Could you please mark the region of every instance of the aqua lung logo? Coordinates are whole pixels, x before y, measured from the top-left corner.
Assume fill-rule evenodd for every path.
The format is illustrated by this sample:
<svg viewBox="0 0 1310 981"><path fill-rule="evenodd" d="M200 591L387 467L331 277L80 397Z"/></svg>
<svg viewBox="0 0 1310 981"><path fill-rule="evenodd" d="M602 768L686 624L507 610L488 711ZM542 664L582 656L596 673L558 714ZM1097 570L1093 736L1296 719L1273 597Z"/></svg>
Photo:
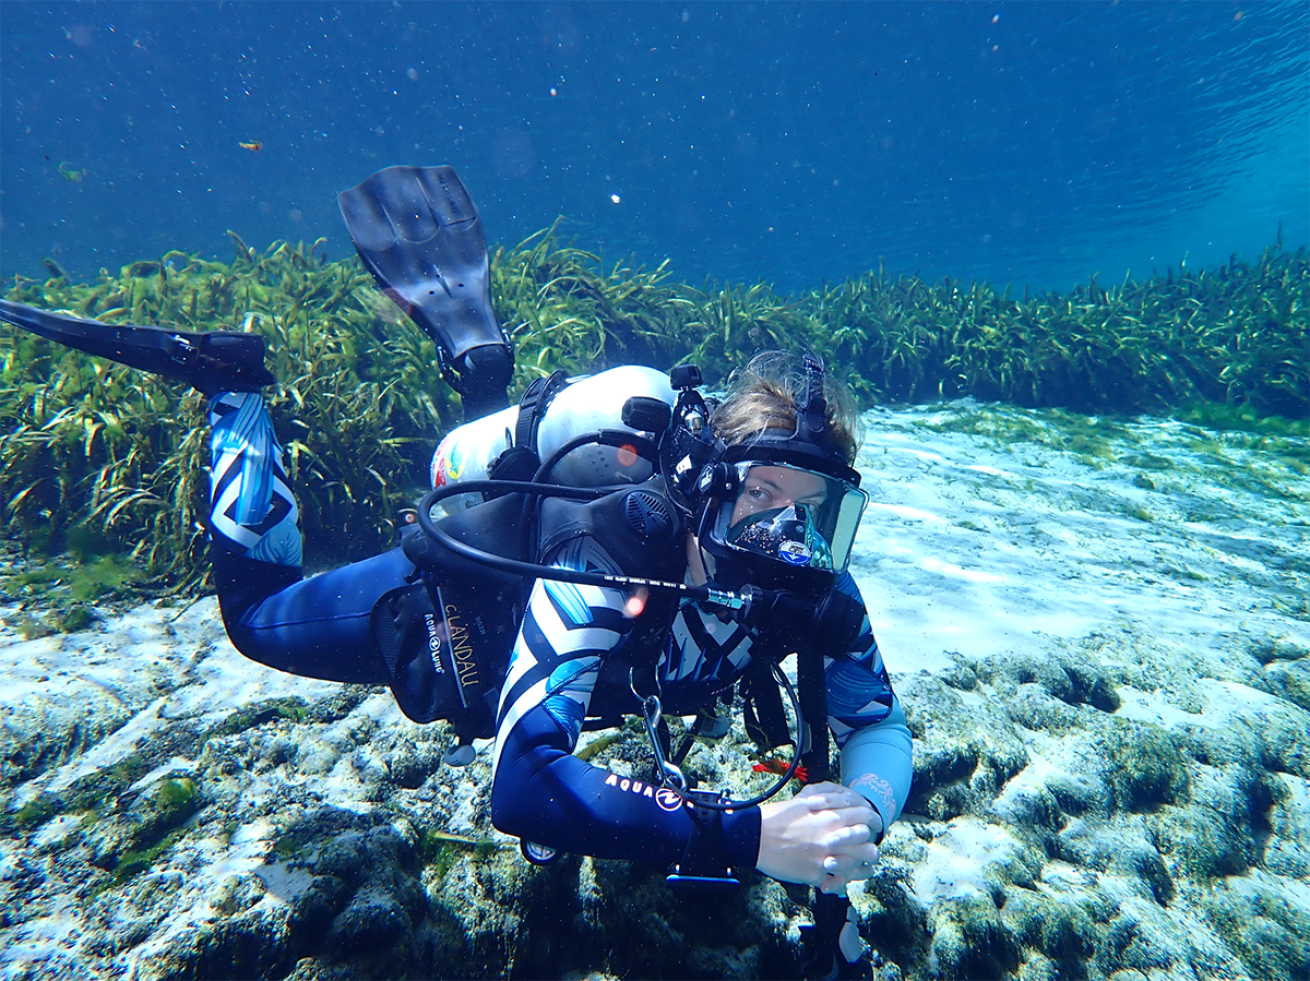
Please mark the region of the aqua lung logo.
<svg viewBox="0 0 1310 981"><path fill-rule="evenodd" d="M676 811L682 806L682 801L675 792L666 788L662 789L658 788L654 785L630 778L611 773L605 780L605 786L610 787L645 798L654 800L663 810L671 812Z"/></svg>
<svg viewBox="0 0 1310 981"><path fill-rule="evenodd" d="M431 655L431 660L436 674L445 674L445 668L439 655L442 644L442 639L438 630L438 623L433 613L426 613L423 618L427 630L429 650Z"/></svg>
<svg viewBox="0 0 1310 981"><path fill-rule="evenodd" d="M778 552L781 559L789 564L797 566L804 566L810 563L812 552L803 542L785 541L778 545Z"/></svg>
<svg viewBox="0 0 1310 981"><path fill-rule="evenodd" d="M683 805L682 799L675 791L665 788L658 791L656 795L656 802L664 811L673 812L679 810Z"/></svg>

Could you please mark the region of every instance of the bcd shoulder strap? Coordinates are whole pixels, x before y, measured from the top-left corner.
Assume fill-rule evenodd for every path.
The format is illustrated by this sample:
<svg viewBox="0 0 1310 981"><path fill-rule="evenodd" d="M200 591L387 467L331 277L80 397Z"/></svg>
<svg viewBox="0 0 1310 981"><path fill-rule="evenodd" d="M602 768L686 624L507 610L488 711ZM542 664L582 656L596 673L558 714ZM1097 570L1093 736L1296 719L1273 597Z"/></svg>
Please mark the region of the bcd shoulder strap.
<svg viewBox="0 0 1310 981"><path fill-rule="evenodd" d="M537 435L540 423L552 399L568 382L568 376L562 368L548 376L535 379L522 394L512 445L493 462L488 471L489 479L531 480L541 462L537 449Z"/></svg>

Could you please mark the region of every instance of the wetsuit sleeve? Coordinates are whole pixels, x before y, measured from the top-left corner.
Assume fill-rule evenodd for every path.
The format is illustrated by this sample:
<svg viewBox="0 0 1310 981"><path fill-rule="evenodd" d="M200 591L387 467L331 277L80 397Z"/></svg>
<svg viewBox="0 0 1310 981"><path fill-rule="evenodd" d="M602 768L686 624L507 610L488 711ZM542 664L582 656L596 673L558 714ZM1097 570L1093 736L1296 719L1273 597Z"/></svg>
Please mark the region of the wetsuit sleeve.
<svg viewBox="0 0 1310 981"><path fill-rule="evenodd" d="M867 798L888 826L901 814L912 782L912 742L903 711L893 690L866 612L858 635L848 652L825 659L828 721L841 752L841 782ZM863 602L852 578L846 573L838 583L838 588Z"/></svg>
<svg viewBox="0 0 1310 981"><path fill-rule="evenodd" d="M492 815L494 825L504 832L565 851L598 857L671 863L682 856L692 832L692 820L677 797L641 781L623 778L572 756L603 660L621 647L633 624L624 615L625 592L540 579L533 587L501 696L493 770ZM753 869L758 857L760 818L757 807L724 817L723 838L727 863ZM615 571L611 560L592 539L582 538L566 543L551 561L557 566Z"/></svg>

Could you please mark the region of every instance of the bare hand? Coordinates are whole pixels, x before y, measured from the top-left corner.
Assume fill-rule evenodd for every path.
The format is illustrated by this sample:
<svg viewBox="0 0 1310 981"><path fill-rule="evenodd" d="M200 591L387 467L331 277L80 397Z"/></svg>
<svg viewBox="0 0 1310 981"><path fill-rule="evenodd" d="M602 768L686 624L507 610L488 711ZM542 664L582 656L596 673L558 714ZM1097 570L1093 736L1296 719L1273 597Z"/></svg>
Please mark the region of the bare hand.
<svg viewBox="0 0 1310 981"><path fill-rule="evenodd" d="M807 787L789 801L761 804L762 823L760 849L756 869L776 879L818 886L822 892L844 893L850 882L869 878L879 851L873 841L882 827L878 815L861 795L837 784L823 783Z"/></svg>

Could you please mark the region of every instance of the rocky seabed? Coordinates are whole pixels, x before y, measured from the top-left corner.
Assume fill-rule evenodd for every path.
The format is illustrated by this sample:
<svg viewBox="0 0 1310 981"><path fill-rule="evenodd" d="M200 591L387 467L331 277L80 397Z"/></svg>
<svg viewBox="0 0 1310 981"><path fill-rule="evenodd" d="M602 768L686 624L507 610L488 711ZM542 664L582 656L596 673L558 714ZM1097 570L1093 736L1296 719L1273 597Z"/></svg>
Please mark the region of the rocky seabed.
<svg viewBox="0 0 1310 981"><path fill-rule="evenodd" d="M872 413L860 465L873 498L853 566L916 740L915 789L906 814L887 837L877 875L851 893L880 978L1296 979L1310 977L1310 455L1306 441L1221 434L1163 419L1095 420L965 403ZM33 604L10 595L0 607L0 812L0 964L7 979L174 978L788 977L807 891L752 877L731 897L679 897L665 888L662 869L568 856L547 867L530 866L488 820L489 748L464 770L441 764L449 733L405 721L385 691L289 677L242 659L227 642L213 599L108 612L87 631L23 640L14 626ZM688 762L708 782L741 782L752 763L740 724L721 743L699 745ZM644 738L635 726L605 739L593 760L639 780L650 770Z"/></svg>

